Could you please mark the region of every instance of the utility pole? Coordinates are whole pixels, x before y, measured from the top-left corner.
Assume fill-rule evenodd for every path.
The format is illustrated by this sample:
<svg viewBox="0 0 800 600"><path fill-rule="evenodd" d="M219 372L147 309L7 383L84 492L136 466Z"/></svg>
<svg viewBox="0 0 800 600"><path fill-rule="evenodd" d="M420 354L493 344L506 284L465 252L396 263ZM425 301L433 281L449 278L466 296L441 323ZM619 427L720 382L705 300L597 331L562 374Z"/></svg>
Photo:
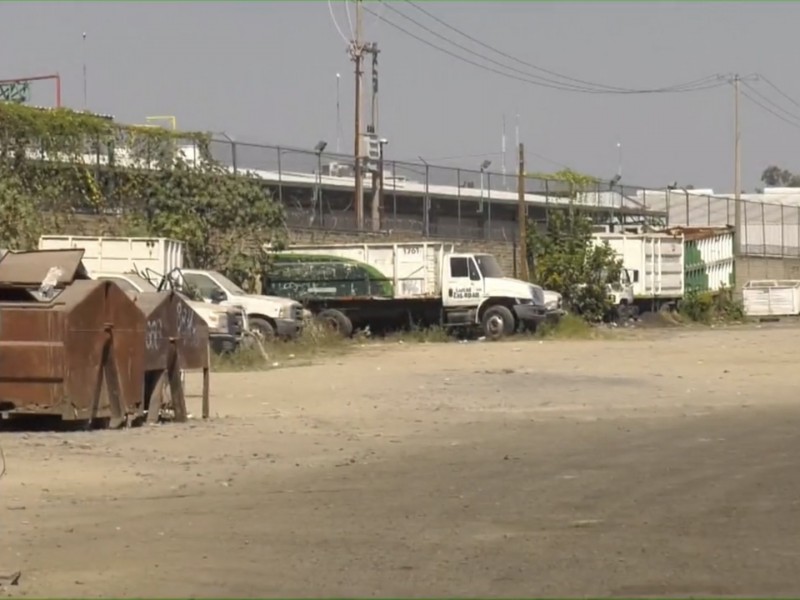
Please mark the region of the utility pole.
<svg viewBox="0 0 800 600"><path fill-rule="evenodd" d="M378 57L379 51L376 43L371 43L364 49L372 54L372 84L371 107L371 129L370 133L373 135L378 135ZM382 182L382 173L373 172L372 177L373 195L371 203L371 229L374 231L380 231L380 196L383 191L379 189ZM378 169L382 168L382 162L380 159Z"/></svg>
<svg viewBox="0 0 800 600"><path fill-rule="evenodd" d="M734 219L734 252L737 257L741 255L743 251L742 242L742 231L746 226L742 219L741 180L741 140L740 117L740 82L754 81L758 79L758 75L754 74L741 77L738 73L728 78L728 82L733 83L734 93L734 206L735 210Z"/></svg>
<svg viewBox="0 0 800 600"><path fill-rule="evenodd" d="M519 143L518 150L519 155L518 178L518 209L519 241L518 246L519 256L518 265L519 263L518 273L520 279L527 281L529 276L528 272L527 253L527 214L525 202L525 173L524 144Z"/></svg>
<svg viewBox="0 0 800 600"><path fill-rule="evenodd" d="M741 233L742 221L741 198L740 200L741 182L740 129L739 106L740 84L740 78L738 74L735 74L733 79L734 87L734 183L734 203L735 207L734 226L734 252L736 257L740 256L742 252L742 247L741 243L742 239Z"/></svg>
<svg viewBox="0 0 800 600"><path fill-rule="evenodd" d="M356 228L362 231L364 223L363 189L361 139L361 108L362 98L361 87L362 61L364 49L361 41L362 25L362 0L356 0L356 25L355 38L350 47L350 55L355 64L355 103L354 138L354 200L356 219Z"/></svg>

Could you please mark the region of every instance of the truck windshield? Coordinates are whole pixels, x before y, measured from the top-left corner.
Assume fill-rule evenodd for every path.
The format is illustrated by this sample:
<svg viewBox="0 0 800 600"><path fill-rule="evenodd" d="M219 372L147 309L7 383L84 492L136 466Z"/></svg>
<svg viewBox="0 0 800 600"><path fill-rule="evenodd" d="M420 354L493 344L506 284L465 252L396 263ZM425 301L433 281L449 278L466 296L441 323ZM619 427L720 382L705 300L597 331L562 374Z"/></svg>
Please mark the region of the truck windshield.
<svg viewBox="0 0 800 600"><path fill-rule="evenodd" d="M220 273L215 271L209 272L213 277L220 285L224 287L226 291L233 295L241 296L247 294L244 290L234 283L229 279Z"/></svg>
<svg viewBox="0 0 800 600"><path fill-rule="evenodd" d="M500 278L504 277L502 269L496 260L493 255L476 255L475 259L481 272L484 277L496 278Z"/></svg>

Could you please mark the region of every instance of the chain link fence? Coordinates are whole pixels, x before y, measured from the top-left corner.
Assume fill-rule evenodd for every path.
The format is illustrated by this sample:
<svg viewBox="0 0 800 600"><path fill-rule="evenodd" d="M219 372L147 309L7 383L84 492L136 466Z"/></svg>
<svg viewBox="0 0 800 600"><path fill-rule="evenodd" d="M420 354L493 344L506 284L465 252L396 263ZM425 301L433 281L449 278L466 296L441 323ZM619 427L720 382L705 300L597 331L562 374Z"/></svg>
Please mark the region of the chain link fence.
<svg viewBox="0 0 800 600"><path fill-rule="evenodd" d="M433 165L422 160L418 162L382 161L382 169L365 172L363 179L363 230L417 233L424 236L444 238L515 241L518 235L518 182L516 174ZM595 181L578 189L568 182L541 177L527 176L524 181L527 219L546 224L551 211L571 206L583 209L596 222L598 230L653 231L679 226L698 228L723 228L737 225L736 202L732 195L714 195L695 190L679 188L649 189L613 181ZM301 149L239 142L227 137L214 137L208 147L212 158L238 172L249 172L262 178L276 199L285 207L289 226L344 231L359 231L354 200L354 162L352 156ZM795 193L742 194L740 206L740 236L743 253L751 256L800 258L800 189ZM82 158L85 163L107 164L108 149L97 148ZM201 160L201 153L188 140L182 148L183 156L189 161Z"/></svg>

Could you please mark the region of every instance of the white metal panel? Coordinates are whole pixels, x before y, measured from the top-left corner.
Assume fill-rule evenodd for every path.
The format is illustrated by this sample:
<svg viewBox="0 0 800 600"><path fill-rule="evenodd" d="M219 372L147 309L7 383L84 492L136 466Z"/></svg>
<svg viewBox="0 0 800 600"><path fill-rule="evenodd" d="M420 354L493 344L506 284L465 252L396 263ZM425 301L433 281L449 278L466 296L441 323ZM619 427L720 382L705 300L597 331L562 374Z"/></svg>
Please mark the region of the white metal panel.
<svg viewBox="0 0 800 600"><path fill-rule="evenodd" d="M622 260L625 270L638 272L638 280L633 283L635 298L681 298L685 290L684 258L683 237L664 234L594 234L594 240L598 245L606 241Z"/></svg>
<svg viewBox="0 0 800 600"><path fill-rule="evenodd" d="M67 236L47 235L40 237L39 246L40 250L55 249L81 248L85 250L83 264L91 272L101 272L111 274L129 273L137 270L141 272L149 270L161 275L175 268L183 268L183 243L165 238L121 237Z"/></svg>
<svg viewBox="0 0 800 600"><path fill-rule="evenodd" d="M755 280L747 283L743 289L743 299L745 314L749 316L785 316L800 315L800 281L794 280Z"/></svg>
<svg viewBox="0 0 800 600"><path fill-rule="evenodd" d="M349 244L291 246L283 253L339 258L363 263L379 271L385 278L393 283L395 298L435 296L441 292L440 272L444 255L454 251L454 245L435 242L410 242L406 243Z"/></svg>

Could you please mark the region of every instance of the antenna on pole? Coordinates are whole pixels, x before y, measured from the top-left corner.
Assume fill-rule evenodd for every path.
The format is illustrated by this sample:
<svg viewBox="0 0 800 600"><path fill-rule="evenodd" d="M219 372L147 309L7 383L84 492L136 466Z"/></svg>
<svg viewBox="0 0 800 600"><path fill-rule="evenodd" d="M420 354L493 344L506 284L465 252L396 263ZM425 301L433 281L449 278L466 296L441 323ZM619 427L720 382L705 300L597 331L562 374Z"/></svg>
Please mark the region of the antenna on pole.
<svg viewBox="0 0 800 600"><path fill-rule="evenodd" d="M83 84L83 110L86 111L88 110L88 93L87 76L86 53L86 43L87 33L84 31L82 34L82 56L83 62L82 66Z"/></svg>
<svg viewBox="0 0 800 600"><path fill-rule="evenodd" d="M502 134L501 141L502 161L502 165L503 187L507 189L506 178L506 120L504 112L502 118Z"/></svg>

